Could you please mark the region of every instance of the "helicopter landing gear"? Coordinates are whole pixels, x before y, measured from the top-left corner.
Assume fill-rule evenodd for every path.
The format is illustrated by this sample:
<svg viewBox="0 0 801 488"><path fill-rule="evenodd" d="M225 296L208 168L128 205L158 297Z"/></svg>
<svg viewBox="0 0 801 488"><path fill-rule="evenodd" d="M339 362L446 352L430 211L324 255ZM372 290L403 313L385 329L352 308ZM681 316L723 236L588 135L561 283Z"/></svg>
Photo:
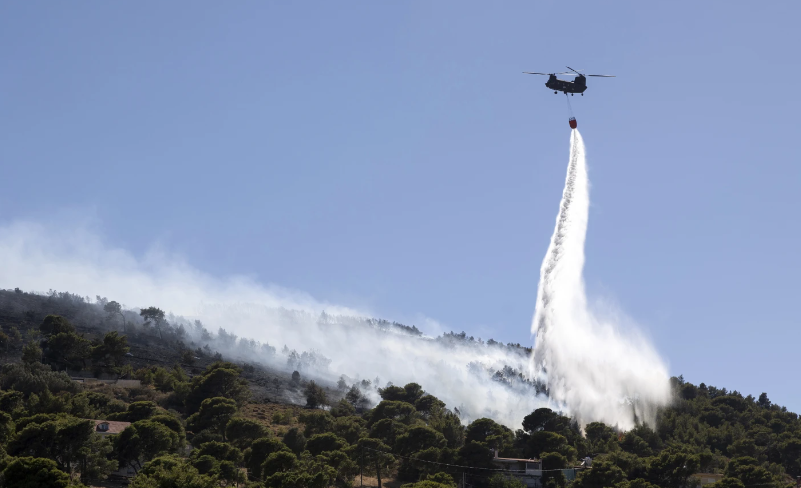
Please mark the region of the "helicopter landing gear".
<svg viewBox="0 0 801 488"><path fill-rule="evenodd" d="M574 96L573 92L572 94L571 92L571 96Z"/></svg>
<svg viewBox="0 0 801 488"><path fill-rule="evenodd" d="M556 91L554 91L554 94L558 94L558 92Z"/></svg>
<svg viewBox="0 0 801 488"><path fill-rule="evenodd" d="M583 96L583 93L581 93L581 96Z"/></svg>

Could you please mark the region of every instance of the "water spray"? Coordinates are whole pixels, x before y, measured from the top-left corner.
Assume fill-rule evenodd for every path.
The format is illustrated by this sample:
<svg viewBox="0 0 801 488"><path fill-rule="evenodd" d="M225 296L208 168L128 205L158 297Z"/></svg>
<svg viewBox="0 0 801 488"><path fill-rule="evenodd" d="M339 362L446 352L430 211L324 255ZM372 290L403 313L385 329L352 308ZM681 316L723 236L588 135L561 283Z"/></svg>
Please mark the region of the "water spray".
<svg viewBox="0 0 801 488"><path fill-rule="evenodd" d="M584 249L589 213L589 184L587 173L584 142L578 130L572 130L570 141L570 156L565 184L554 231L542 265L532 332L536 338L531 365L531 374L547 385L551 401L583 424L599 420L626 430L635 426L637 422L653 422L656 407L667 404L670 397L667 368L653 347L634 330L621 330L618 314L610 318L597 313L588 303L583 277Z"/></svg>

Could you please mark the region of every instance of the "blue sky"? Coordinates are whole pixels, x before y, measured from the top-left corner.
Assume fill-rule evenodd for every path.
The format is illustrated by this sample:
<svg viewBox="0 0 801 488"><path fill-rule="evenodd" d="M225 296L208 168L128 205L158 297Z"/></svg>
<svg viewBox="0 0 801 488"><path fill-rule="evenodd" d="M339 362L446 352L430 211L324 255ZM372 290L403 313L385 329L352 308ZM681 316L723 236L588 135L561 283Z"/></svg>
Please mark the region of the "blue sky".
<svg viewBox="0 0 801 488"><path fill-rule="evenodd" d="M0 220L42 221L75 214L92 217L110 244L141 255L156 241L212 275L246 274L262 281L305 291L320 299L368 308L378 315L411 323L430 316L450 330L528 344L539 270L551 234L564 179L569 137L565 100L543 88L544 79L520 71L562 71L566 64L593 73L617 74L615 79L590 79L588 93L570 100L587 145L592 190L585 276L590 295L619 305L652 339L675 375L757 395L764 390L775 401L801 411L801 394L796 377L801 329L798 318L801 175L797 150L799 4L720 1L677 5L633 2L562 4L539 2L369 2L304 4L271 2L115 2L5 2L0 10Z"/></svg>

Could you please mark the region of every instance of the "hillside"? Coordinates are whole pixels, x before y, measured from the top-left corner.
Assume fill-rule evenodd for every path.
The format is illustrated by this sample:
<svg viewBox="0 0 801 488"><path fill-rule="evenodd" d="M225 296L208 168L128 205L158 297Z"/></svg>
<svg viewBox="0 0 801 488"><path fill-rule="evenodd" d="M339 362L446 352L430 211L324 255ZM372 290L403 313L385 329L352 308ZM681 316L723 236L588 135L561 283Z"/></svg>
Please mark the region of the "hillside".
<svg viewBox="0 0 801 488"><path fill-rule="evenodd" d="M191 486L347 487L360 482L360 471L368 482L389 484L415 483L420 488L443 488L464 482L477 487L521 487L517 478L499 474L492 450L505 458L542 458L543 486L606 487L684 487L696 484L695 473L720 473L722 480L710 486L794 486L793 478L801 475L801 422L798 415L771 403L765 392L756 397L703 384L693 385L673 377L674 402L658 412L655 425L640 425L625 433L596 421L581 427L572 419L543 407L532 412L513 430L489 418L465 420L457 408L438 399L432 385L379 386L378 381L343 377L325 371L326 358L314 351L277 351L281 345L251 343L222 330L213 336L201 326L166 315L155 307L138 312L124 310L104 298L93 301L66 293L38 294L0 290L0 342L3 364L0 374L0 434L3 486L113 485L118 467L135 472L131 487ZM416 328L370 319L353 326L374 328L389 334L420 335ZM69 376L139 379L142 386L124 388L109 384L76 383ZM128 422L119 434L105 437L95 432L95 424L82 419ZM236 352L246 347L282 361L244 362ZM515 371L489 371L496 381L527 381ZM478 342L461 334L447 334L435 340ZM592 457L591 469L571 470L586 457ZM518 345L496 345L489 345L527 352ZM543 388L532 384L532 393Z"/></svg>

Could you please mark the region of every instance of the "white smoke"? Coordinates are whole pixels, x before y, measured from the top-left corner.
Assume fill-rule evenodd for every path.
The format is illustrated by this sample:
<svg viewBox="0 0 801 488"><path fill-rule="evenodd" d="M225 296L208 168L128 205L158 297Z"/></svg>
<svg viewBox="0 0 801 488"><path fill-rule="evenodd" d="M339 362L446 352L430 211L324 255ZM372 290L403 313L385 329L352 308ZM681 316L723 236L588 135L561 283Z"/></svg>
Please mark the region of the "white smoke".
<svg viewBox="0 0 801 488"><path fill-rule="evenodd" d="M318 301L307 294L273 285L263 285L247 277L215 278L188 265L176 256L155 249L139 259L125 250L112 248L95 232L82 225L45 225L27 222L0 226L0 288L42 292L53 289L90 297L98 295L120 302L128 308L156 306L186 319L188 333L199 336L190 324L197 318L212 334L221 328L244 339L252 339L276 348L274 356L240 341L227 348L220 347L221 340L212 345L225 354L247 360L261 360L274 366L287 367L287 357L281 350L315 351L331 360L327 367L304 371L304 376L312 375L334 382L342 373L352 380L363 379L383 387L389 382L399 386L414 381L445 402L449 408L458 408L464 422L485 416L490 417L512 428L519 428L523 417L547 401L535 395L531 385L508 376L502 382L491 379L487 371L497 371L506 366L525 372L529 360L524 351L466 341L443 341L388 332L364 325L371 313L367 310ZM181 322L181 317L173 317L172 323ZM367 393L377 399L374 389Z"/></svg>
<svg viewBox="0 0 801 488"><path fill-rule="evenodd" d="M667 368L652 347L634 332L623 333L613 320L606 320L589 310L582 277L589 200L583 141L575 129L571 138L570 163L556 228L542 267L533 332L537 336L533 359L514 349L465 341L444 341L385 332L369 326L370 310L319 301L308 294L238 276L222 279L208 275L185 263L181 258L156 249L139 258L124 250L112 247L87 226L71 224L51 225L20 222L0 226L0 287L42 292L52 289L87 296L103 295L132 309L153 306L189 319L199 319L212 333L223 327L227 332L284 350L317 351L332 362L313 373L330 381L343 374L351 378L398 385L416 382L460 412L466 422L486 415L516 430L524 416L545 405L577 417L581 422L600 421L626 429L633 427L636 419L649 420L654 407L665 404L669 396ZM240 340L223 352L287 367L286 355L269 358L269 351ZM549 386L550 399L536 395L533 387L515 376L528 367ZM491 379L486 372L499 370L509 367L499 381Z"/></svg>
<svg viewBox="0 0 801 488"><path fill-rule="evenodd" d="M583 278L584 248L588 220L589 191L584 144L578 130L572 130L570 156L565 186L555 229L546 255L542 263L536 310L532 326L536 339L532 360L533 373L548 384L551 400L561 405L583 424L593 421L602 421L625 430L632 428L636 421L653 422L654 408L668 403L670 396L667 367L653 347L634 330L622 331L618 324L593 312L588 305Z"/></svg>

